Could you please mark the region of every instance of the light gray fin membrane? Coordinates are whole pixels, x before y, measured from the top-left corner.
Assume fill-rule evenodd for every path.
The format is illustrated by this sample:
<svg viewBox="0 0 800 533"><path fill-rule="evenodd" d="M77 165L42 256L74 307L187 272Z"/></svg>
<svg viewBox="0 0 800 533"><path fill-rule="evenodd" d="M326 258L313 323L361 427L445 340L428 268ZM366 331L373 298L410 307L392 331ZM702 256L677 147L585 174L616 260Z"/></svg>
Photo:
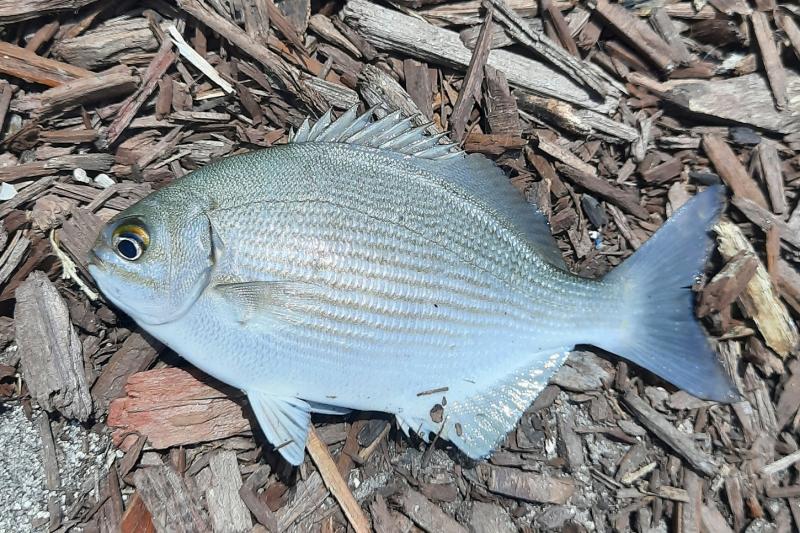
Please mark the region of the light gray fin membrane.
<svg viewBox="0 0 800 533"><path fill-rule="evenodd" d="M373 108L358 117L354 106L346 112L338 119L334 121L330 110L310 128L307 120L290 138L290 142L296 143L309 142L340 142L376 148L390 149L397 152L432 159L442 159L456 156L461 152L453 144L437 144L441 141L425 133L430 124L418 127L414 126L412 118L403 116L401 111L397 110L372 123Z"/></svg>
<svg viewBox="0 0 800 533"><path fill-rule="evenodd" d="M532 355L530 366L510 374L491 386L464 400L449 401L443 409L443 418L441 423L432 422L430 410L439 399L432 398L432 403L419 413L405 413L397 416L398 424L404 432L415 431L426 442L430 442L430 435L436 435L449 441L467 456L473 459L482 459L490 455L516 425L522 415L547 384L548 380L566 359L570 348L563 347L548 350Z"/></svg>
<svg viewBox="0 0 800 533"><path fill-rule="evenodd" d="M269 442L276 448L286 461L295 466L299 465L304 461L305 448L310 420L310 407L305 401L294 398L288 398L272 396L258 391L245 391L252 409L261 428Z"/></svg>

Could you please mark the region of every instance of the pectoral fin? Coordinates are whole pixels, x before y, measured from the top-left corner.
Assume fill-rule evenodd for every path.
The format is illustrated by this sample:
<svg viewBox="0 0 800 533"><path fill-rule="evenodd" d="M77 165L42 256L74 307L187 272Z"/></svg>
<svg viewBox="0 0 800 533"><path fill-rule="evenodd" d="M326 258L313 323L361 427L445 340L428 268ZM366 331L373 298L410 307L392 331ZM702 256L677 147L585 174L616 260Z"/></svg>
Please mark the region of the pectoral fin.
<svg viewBox="0 0 800 533"><path fill-rule="evenodd" d="M305 447L310 419L310 406L305 402L296 398L272 396L258 391L246 391L249 402L261 428L267 438L290 464L297 466L303 462Z"/></svg>
<svg viewBox="0 0 800 533"><path fill-rule="evenodd" d="M269 318L280 321L298 323L303 316L302 307L319 298L315 290L315 286L307 283L288 281L255 281L218 284L213 287L234 309L240 322L244 323L261 318Z"/></svg>

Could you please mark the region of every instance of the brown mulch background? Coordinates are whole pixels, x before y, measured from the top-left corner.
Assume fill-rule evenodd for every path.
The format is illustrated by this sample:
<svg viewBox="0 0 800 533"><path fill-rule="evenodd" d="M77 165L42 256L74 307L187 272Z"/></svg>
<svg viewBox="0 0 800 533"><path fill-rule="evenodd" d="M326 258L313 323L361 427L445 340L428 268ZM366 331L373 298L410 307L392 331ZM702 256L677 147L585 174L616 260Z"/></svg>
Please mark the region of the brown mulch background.
<svg viewBox="0 0 800 533"><path fill-rule="evenodd" d="M0 220L0 343L0 409L21 405L30 418L38 412L46 481L48 517L34 520L36 529L54 531L360 531L367 525L377 531L797 531L800 527L800 372L797 319L800 314L800 7L774 0L631 1L397 0L393 2L273 0L0 0ZM731 199L707 276L698 286L698 311L745 400L729 406L702 401L611 355L576 351L489 461L468 462L443 441L430 445L401 433L392 418L375 412L313 419L322 446L297 469L290 468L252 426L242 396L188 366L97 295L86 269L86 253L105 220L171 180L219 158L286 142L289 130L333 107L337 114L356 104L382 114L397 107L501 165L517 188L546 213L569 267L583 276L602 276L638 248L674 210L704 186L725 182ZM120 449L80 491L60 494L58 446L78 422L88 431L110 436ZM348 495L361 505L347 508Z"/></svg>

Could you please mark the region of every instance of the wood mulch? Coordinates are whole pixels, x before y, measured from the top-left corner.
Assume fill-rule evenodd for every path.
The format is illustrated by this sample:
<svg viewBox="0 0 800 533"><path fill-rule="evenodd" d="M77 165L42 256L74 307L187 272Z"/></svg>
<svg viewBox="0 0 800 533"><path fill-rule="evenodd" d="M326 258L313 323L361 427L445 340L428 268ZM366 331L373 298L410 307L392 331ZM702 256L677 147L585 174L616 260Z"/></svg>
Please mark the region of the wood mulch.
<svg viewBox="0 0 800 533"><path fill-rule="evenodd" d="M39 406L51 415L41 421L48 486L58 486L57 438L64 420L78 420L93 431L111 434L121 453L79 497L51 506L51 518L37 525L48 531L477 531L797 531L800 527L800 369L797 322L800 308L800 8L790 0L718 0L622 2L603 0L396 0L392 2L282 0L0 0L0 220L0 336L8 364L0 365L0 402ZM170 181L219 158L285 142L290 129L332 107L339 112L355 105L403 110L434 131L448 131L466 150L494 157L521 192L545 212L571 269L584 276L601 276L641 246L673 211L703 186L723 182L731 195L725 218L716 229L718 246L698 297L698 311L745 400L728 406L702 401L611 355L576 351L489 461L469 462L440 441L431 446L402 435L391 417L360 412L346 418L315 418L304 465L291 469L255 429L242 395L188 366L99 297L86 268L86 253L103 221Z"/></svg>

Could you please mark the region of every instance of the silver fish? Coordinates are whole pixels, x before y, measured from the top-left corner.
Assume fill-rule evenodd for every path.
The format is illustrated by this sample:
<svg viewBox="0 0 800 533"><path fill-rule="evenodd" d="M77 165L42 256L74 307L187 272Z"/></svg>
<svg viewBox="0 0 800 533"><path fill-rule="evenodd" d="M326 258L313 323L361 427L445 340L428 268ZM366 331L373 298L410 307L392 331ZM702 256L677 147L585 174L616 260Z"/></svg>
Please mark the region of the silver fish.
<svg viewBox="0 0 800 533"><path fill-rule="evenodd" d="M90 271L103 293L142 327L203 371L244 391L266 437L292 465L302 463L310 413L342 414L352 409L394 413L401 428L447 439L471 458L486 458L513 426L576 344L591 344L631 360L697 396L721 401L734 400L737 394L693 314L692 285L702 270L712 243L707 232L722 210L722 187L714 187L691 200L627 261L600 280L583 279L568 272L543 215L519 196L500 169L482 155L468 155L425 134L397 112L371 123L370 113L358 116L353 108L335 122L328 113L311 128L306 121L288 144L224 159L178 179L116 216L102 231L91 254Z"/></svg>

